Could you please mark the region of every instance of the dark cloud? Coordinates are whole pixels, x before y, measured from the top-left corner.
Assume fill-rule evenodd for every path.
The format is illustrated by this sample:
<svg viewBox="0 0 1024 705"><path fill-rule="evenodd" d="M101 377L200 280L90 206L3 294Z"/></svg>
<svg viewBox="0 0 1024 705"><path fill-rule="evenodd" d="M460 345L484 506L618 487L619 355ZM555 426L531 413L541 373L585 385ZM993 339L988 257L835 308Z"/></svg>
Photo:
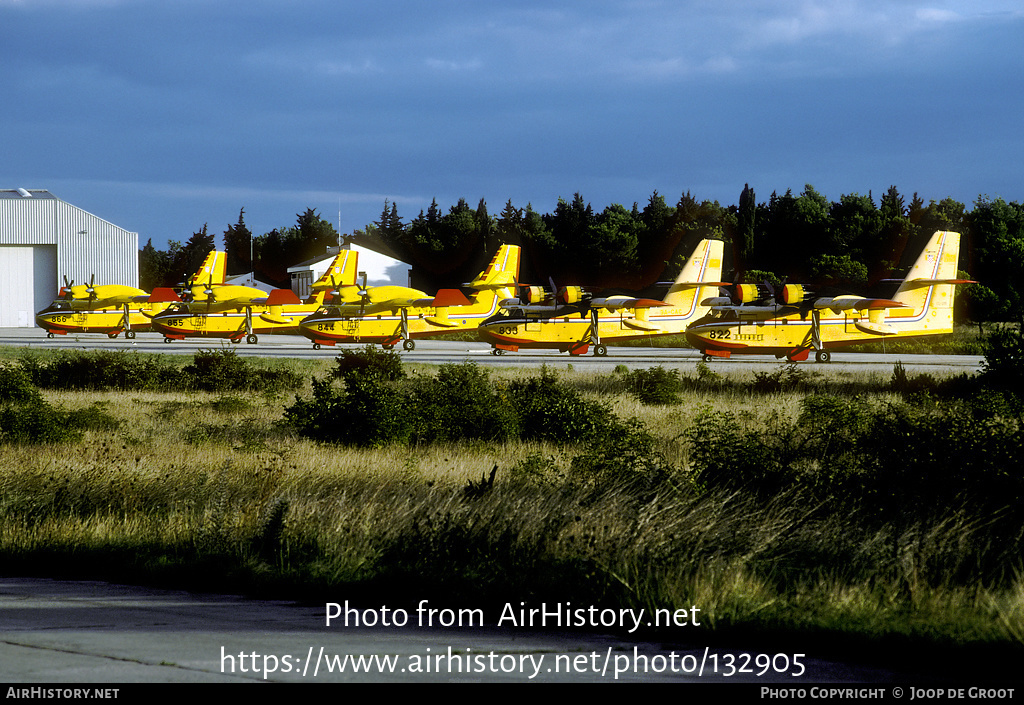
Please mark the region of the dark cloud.
<svg viewBox="0 0 1024 705"><path fill-rule="evenodd" d="M827 195L884 190L890 185L931 198L971 199L981 192L1021 200L1016 165L1024 154L1019 128L1023 15L1009 2L811 2L798 4L648 0L577 2L272 2L0 0L0 119L6 131L0 181L11 187L41 187L159 243L187 237L206 222L219 231L245 206L250 226L259 233L288 223L309 206L336 220L339 199L346 231L377 218L385 197L399 202L401 215L411 218L435 196L442 205L485 196L496 211L508 199L544 210L577 191L596 204L644 202L655 188L672 200L683 191L733 204L745 182L764 195L812 183Z"/></svg>

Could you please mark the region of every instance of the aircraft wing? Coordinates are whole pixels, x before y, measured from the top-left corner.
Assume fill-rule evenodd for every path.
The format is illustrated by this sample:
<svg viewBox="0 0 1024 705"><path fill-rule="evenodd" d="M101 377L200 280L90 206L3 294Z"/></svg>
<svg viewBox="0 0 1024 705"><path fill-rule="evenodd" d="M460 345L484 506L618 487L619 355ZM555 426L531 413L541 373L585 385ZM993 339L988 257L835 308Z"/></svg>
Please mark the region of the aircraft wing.
<svg viewBox="0 0 1024 705"><path fill-rule="evenodd" d="M372 302L377 305L388 305L394 308L416 307L421 308L429 307L438 308L471 305L471 301L458 289L442 289L433 297L426 296L419 298L395 298L384 301Z"/></svg>
<svg viewBox="0 0 1024 705"><path fill-rule="evenodd" d="M714 305L710 307L712 312L723 314L734 314L736 319L749 321L768 320L780 316L788 315L797 311L797 307L788 305L767 305L747 304L745 305Z"/></svg>
<svg viewBox="0 0 1024 705"><path fill-rule="evenodd" d="M639 298L624 296L614 296L610 297L593 299L589 303L592 308L604 308L608 310L627 309L637 309L658 307L669 305L663 301L654 299Z"/></svg>
<svg viewBox="0 0 1024 705"><path fill-rule="evenodd" d="M915 279L903 282L904 287L914 288L930 286L937 284L973 284L978 282L974 280L960 279Z"/></svg>
<svg viewBox="0 0 1024 705"><path fill-rule="evenodd" d="M860 310L895 308L905 307L905 304L889 299L869 298L852 295L843 295L845 296L827 297L816 299L813 304L813 308L820 309L828 308L836 312L849 309Z"/></svg>

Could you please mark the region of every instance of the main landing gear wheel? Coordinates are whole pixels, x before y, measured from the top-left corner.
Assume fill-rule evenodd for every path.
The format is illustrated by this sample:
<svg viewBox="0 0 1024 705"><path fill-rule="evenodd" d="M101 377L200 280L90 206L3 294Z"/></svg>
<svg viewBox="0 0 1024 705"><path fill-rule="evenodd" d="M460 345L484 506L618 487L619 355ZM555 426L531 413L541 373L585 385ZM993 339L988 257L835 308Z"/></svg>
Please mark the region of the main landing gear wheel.
<svg viewBox="0 0 1024 705"><path fill-rule="evenodd" d="M505 351L501 349L496 348L492 348L490 352L491 355L495 356L504 355Z"/></svg>
<svg viewBox="0 0 1024 705"><path fill-rule="evenodd" d="M701 358L703 362L707 363L712 361L713 360L713 356L708 354L702 354Z"/></svg>
<svg viewBox="0 0 1024 705"><path fill-rule="evenodd" d="M117 338L118 334L118 333L114 332L116 333L108 333L108 338L113 339Z"/></svg>
<svg viewBox="0 0 1024 705"><path fill-rule="evenodd" d="M229 340L231 340L231 343L236 345L241 343L241 339L239 338L233 338Z"/></svg>
<svg viewBox="0 0 1024 705"><path fill-rule="evenodd" d="M407 339L403 341L403 349L407 351L411 351L415 349L415 341L411 339Z"/></svg>
<svg viewBox="0 0 1024 705"><path fill-rule="evenodd" d="M124 333L126 339L133 339L136 337L136 333L133 331L129 330Z"/></svg>
<svg viewBox="0 0 1024 705"><path fill-rule="evenodd" d="M382 349L388 351L389 351L395 348L394 344L382 344Z"/></svg>
<svg viewBox="0 0 1024 705"><path fill-rule="evenodd" d="M826 351L816 351L815 358L816 362L821 363L827 363L831 361L831 354Z"/></svg>
<svg viewBox="0 0 1024 705"><path fill-rule="evenodd" d="M256 344L258 341L258 337L254 334L251 334L247 335L246 340L247 344Z"/></svg>
<svg viewBox="0 0 1024 705"><path fill-rule="evenodd" d="M318 343L313 343L313 349L315 350L319 350L321 349L321 345Z"/></svg>
<svg viewBox="0 0 1024 705"><path fill-rule="evenodd" d="M602 344L595 346L594 351L594 356L607 356L607 347Z"/></svg>
<svg viewBox="0 0 1024 705"><path fill-rule="evenodd" d="M166 337L162 340L164 340L164 343L171 343L172 341L172 339L168 337Z"/></svg>
<svg viewBox="0 0 1024 705"><path fill-rule="evenodd" d="M48 331L46 337L50 339L54 338L54 333Z"/></svg>

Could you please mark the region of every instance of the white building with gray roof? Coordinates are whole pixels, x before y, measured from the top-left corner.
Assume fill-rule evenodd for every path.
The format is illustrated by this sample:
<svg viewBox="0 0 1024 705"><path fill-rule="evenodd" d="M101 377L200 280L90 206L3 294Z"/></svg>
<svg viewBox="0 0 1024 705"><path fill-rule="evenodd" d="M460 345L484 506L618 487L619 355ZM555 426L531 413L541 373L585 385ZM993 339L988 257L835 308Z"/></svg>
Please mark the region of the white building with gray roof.
<svg viewBox="0 0 1024 705"><path fill-rule="evenodd" d="M0 327L30 327L34 325L34 314L48 305L55 299L65 279L79 283L116 284L138 287L138 233L130 232L66 202L46 190L19 189L0 189Z"/></svg>

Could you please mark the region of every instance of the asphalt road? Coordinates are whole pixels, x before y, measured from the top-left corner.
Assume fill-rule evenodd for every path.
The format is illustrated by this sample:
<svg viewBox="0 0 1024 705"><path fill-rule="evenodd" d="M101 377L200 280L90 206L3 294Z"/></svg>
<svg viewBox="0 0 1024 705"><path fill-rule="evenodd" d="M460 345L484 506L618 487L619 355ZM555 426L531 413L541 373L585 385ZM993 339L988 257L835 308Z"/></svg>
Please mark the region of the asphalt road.
<svg viewBox="0 0 1024 705"><path fill-rule="evenodd" d="M874 668L845 666L807 654L774 652L759 659L756 652L701 645L701 626L678 626L678 644L633 641L599 633L573 632L550 625L544 628L494 627L502 613L484 614L485 626L418 627L346 626L341 616L326 626L327 603L310 605L84 581L56 581L28 578L0 578L0 683L117 683L366 682L651 682L795 684L820 683L886 683L902 680L896 673ZM362 605L360 619L383 619L385 605ZM410 625L418 622L415 607L406 611ZM396 621L401 615L392 608L389 619ZM337 595L337 604L344 607L345 595Z"/></svg>
<svg viewBox="0 0 1024 705"><path fill-rule="evenodd" d="M700 360L699 352L691 349L673 348L609 347L607 357L577 356L542 350L528 350L496 356L490 354L490 347L487 343L425 340L417 340L414 351L399 351L405 361L429 364L457 363L468 360L490 367L538 367L545 365L556 367L571 364L575 370L610 372L619 365L635 368L659 366L692 371ZM304 337L286 335L262 336L257 344L232 344L226 340L193 338L164 344L161 334L139 333L134 340L110 339L104 335L86 334L48 338L41 328L2 328L0 332L0 345L18 346L34 349L76 348L81 349L129 349L143 352L193 355L196 350L227 347L244 356L330 359L338 355L341 348L358 349L359 345L326 347L316 351ZM897 361L917 373L942 373L980 370L983 357L967 355L924 355L860 353L850 350L833 353L832 363L800 362L801 367L843 366L845 370L876 372L889 375ZM717 372L752 371L773 371L786 362L770 356L737 356L727 360L717 360L708 364Z"/></svg>

